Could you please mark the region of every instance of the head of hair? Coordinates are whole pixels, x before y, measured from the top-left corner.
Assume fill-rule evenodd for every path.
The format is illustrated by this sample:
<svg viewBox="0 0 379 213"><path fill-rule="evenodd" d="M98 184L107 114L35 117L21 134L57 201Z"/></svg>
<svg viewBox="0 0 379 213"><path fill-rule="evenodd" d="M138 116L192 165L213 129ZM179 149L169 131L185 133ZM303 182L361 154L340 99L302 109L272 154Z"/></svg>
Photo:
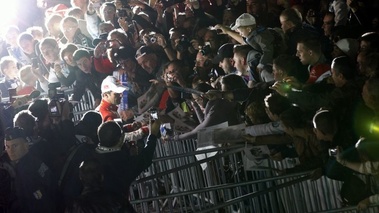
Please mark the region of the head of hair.
<svg viewBox="0 0 379 213"><path fill-rule="evenodd" d="M72 16L78 19L84 19L84 14L82 10L78 7L71 7L73 8L69 8L66 12L67 16Z"/></svg>
<svg viewBox="0 0 379 213"><path fill-rule="evenodd" d="M122 131L121 128L117 122L113 121L108 121L106 122L101 124L98 129L98 135L99 141L101 146L108 147L112 147L118 144L120 139L122 135Z"/></svg>
<svg viewBox="0 0 379 213"><path fill-rule="evenodd" d="M84 187L91 188L97 188L102 186L103 178L104 173L102 165L100 161L94 158L83 161L80 165L79 168L79 176L82 183Z"/></svg>
<svg viewBox="0 0 379 213"><path fill-rule="evenodd" d="M228 75L224 76L221 79L221 84L223 84L227 91L231 91L237 89L243 88L247 88L246 82L244 80L241 76L233 74Z"/></svg>
<svg viewBox="0 0 379 213"><path fill-rule="evenodd" d="M252 47L249 45L235 45L233 49L233 53L239 57L246 59L248 54L251 49L252 51Z"/></svg>
<svg viewBox="0 0 379 213"><path fill-rule="evenodd" d="M30 33L26 32L22 32L18 37L18 44L20 45L21 42L26 40L29 41L33 41L34 39L33 35Z"/></svg>
<svg viewBox="0 0 379 213"><path fill-rule="evenodd" d="M332 64L332 69L336 71L341 74L346 80L350 80L354 79L355 75L356 72L355 67L351 62L351 60L346 56L341 56L333 59Z"/></svg>
<svg viewBox="0 0 379 213"><path fill-rule="evenodd" d="M98 128L101 124L102 123L102 119L101 114L93 110L86 112L78 123L75 127L75 133L79 135L84 135L90 138L91 138L92 142L97 145L99 141L97 133Z"/></svg>
<svg viewBox="0 0 379 213"><path fill-rule="evenodd" d="M76 61L80 60L81 58L85 57L89 59L91 58L91 56L89 52L90 51L88 51L85 49L80 49L76 50L73 54L73 60Z"/></svg>
<svg viewBox="0 0 379 213"><path fill-rule="evenodd" d="M18 27L14 25L11 25L7 27L5 31L5 35L12 32L20 33L20 31Z"/></svg>
<svg viewBox="0 0 379 213"><path fill-rule="evenodd" d="M365 158L370 161L379 161L379 157L377 153L379 153L379 144L377 140L376 139L368 138L360 138L356 144L355 145L356 149L359 151L360 155L364 155Z"/></svg>
<svg viewBox="0 0 379 213"><path fill-rule="evenodd" d="M44 100L38 99L29 105L28 109L31 113L33 116L38 117L36 118L40 121L43 121L48 114L48 105L47 100Z"/></svg>
<svg viewBox="0 0 379 213"><path fill-rule="evenodd" d="M282 96L276 93L272 93L268 95L264 98L265 107L266 106L272 114L279 116L281 115L281 113L287 110L291 107L291 103L288 99L288 98Z"/></svg>
<svg viewBox="0 0 379 213"><path fill-rule="evenodd" d="M314 52L317 54L321 54L322 52L321 43L319 39L311 38L309 39L304 39L299 41L298 43L304 44L303 45L305 48Z"/></svg>
<svg viewBox="0 0 379 213"><path fill-rule="evenodd" d="M364 41L368 43L369 43L370 47L369 46L369 51L371 51L375 52L379 51L379 33L375 32L366 32L368 33L364 33L359 39L359 41Z"/></svg>
<svg viewBox="0 0 379 213"><path fill-rule="evenodd" d="M214 88L210 85L206 83L202 82L200 83L199 83L195 85L194 84L194 89L204 93L208 92L210 90L214 90Z"/></svg>
<svg viewBox="0 0 379 213"><path fill-rule="evenodd" d="M267 114L265 110L264 102L262 101L254 101L247 106L245 110L245 113L249 118L254 125L267 123L270 122L270 119Z"/></svg>
<svg viewBox="0 0 379 213"><path fill-rule="evenodd" d="M69 43L67 44L63 47L61 49L59 54L60 56L60 58L63 62L64 60L64 55L67 53L74 53L78 48L75 44Z"/></svg>
<svg viewBox="0 0 379 213"><path fill-rule="evenodd" d="M313 124L315 128L325 135L334 135L337 131L338 127L337 124L337 120L335 116L331 111L323 109L319 110L318 110L313 117Z"/></svg>
<svg viewBox="0 0 379 213"><path fill-rule="evenodd" d="M298 107L292 106L291 107L280 114L280 119L287 128L296 129L301 129L307 126L309 126L304 118L304 114L302 110Z"/></svg>
<svg viewBox="0 0 379 213"><path fill-rule="evenodd" d="M63 29L63 24L70 22L74 23L77 27L78 25L78 21L75 17L71 16L66 16L68 17L65 17L61 20L60 25L61 29Z"/></svg>
<svg viewBox="0 0 379 213"><path fill-rule="evenodd" d="M39 49L41 49L42 46L48 46L53 47L53 48L58 46L58 44L56 40L54 38L50 37L47 37L45 38L41 41L39 45Z"/></svg>
<svg viewBox="0 0 379 213"><path fill-rule="evenodd" d="M32 66L30 65L25 65L19 69L18 76L21 82L22 82L26 85L34 87L35 85L36 87L36 81L39 79L31 72Z"/></svg>
<svg viewBox="0 0 379 213"><path fill-rule="evenodd" d="M45 25L46 29L49 29L49 25L53 24L54 23L60 23L63 17L60 15L56 14L52 14L52 15L46 17L45 21Z"/></svg>
<svg viewBox="0 0 379 213"><path fill-rule="evenodd" d="M7 69L10 63L12 62L17 63L17 61L14 57L10 56L5 56L1 58L0 63L0 69L3 74L4 74L4 69Z"/></svg>
<svg viewBox="0 0 379 213"><path fill-rule="evenodd" d="M44 38L43 37L44 32L42 27L38 26L33 26L28 28L27 27L26 32L32 35L34 39L40 38Z"/></svg>
<svg viewBox="0 0 379 213"><path fill-rule="evenodd" d="M13 121L14 126L17 126L23 129L24 129L25 136L30 137L28 136L33 136L35 132L36 123L36 119L38 119L32 115L30 111L26 110L22 110L15 115Z"/></svg>
<svg viewBox="0 0 379 213"><path fill-rule="evenodd" d="M302 18L301 14L298 10L291 8L289 8L282 11L283 12L279 15L285 17L287 20L288 21L292 23L296 26L301 26L302 24Z"/></svg>
<svg viewBox="0 0 379 213"><path fill-rule="evenodd" d="M303 66L299 58L295 56L285 55L283 54L274 59L273 64L282 71L288 76L295 77L299 82L304 83L309 79L309 73L307 69L307 67Z"/></svg>

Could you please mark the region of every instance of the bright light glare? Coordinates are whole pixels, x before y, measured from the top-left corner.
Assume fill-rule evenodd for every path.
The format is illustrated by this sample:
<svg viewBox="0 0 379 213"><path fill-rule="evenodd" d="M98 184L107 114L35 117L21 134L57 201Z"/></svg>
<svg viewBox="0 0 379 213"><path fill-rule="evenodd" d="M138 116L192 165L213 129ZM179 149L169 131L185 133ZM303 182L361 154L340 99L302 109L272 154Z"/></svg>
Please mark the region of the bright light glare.
<svg viewBox="0 0 379 213"><path fill-rule="evenodd" d="M3 28L9 25L16 24L17 22L16 18L17 14L16 14L18 6L18 2L20 1L12 0L10 0L5 4L0 7L0 28Z"/></svg>

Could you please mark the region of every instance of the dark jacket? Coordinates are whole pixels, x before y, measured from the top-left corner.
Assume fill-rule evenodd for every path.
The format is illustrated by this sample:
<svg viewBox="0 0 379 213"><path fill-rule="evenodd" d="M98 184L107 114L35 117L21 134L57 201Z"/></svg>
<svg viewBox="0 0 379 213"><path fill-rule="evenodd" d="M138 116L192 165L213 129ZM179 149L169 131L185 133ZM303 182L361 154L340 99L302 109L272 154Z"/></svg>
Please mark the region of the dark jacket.
<svg viewBox="0 0 379 213"><path fill-rule="evenodd" d="M96 156L102 164L104 171L104 189L107 191L113 192L117 195L122 195L126 200L129 194L129 189L131 184L137 177L140 173L149 167L152 162L153 156L155 149L157 139L155 135L150 135L147 140L145 148L136 156L130 156L128 151L124 149L117 151L100 151L97 147L96 152Z"/></svg>
<svg viewBox="0 0 379 213"><path fill-rule="evenodd" d="M3 167L7 169L14 181L12 182L13 188L11 194L9 195L10 199L10 203L8 207L10 213L29 213L52 212L56 211L55 203L56 185L52 178L51 170L42 162L38 158L34 157L31 153L27 153L24 157L19 160L19 162L14 165L11 163L7 154L3 155L0 160Z"/></svg>
<svg viewBox="0 0 379 213"><path fill-rule="evenodd" d="M96 71L94 64L92 67L91 73L89 74L82 72L76 72L78 73L75 86L74 85L74 90L72 99L75 101L80 101L86 89L90 90L95 99L101 99L101 84L103 80L107 75Z"/></svg>

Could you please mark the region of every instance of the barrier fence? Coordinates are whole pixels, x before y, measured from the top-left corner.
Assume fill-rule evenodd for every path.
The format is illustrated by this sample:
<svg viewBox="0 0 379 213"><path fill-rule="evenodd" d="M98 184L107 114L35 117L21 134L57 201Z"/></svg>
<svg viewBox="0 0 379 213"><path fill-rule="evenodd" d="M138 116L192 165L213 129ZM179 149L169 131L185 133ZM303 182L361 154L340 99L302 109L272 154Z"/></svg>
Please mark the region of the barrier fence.
<svg viewBox="0 0 379 213"><path fill-rule="evenodd" d="M285 160L278 162L267 159L251 164L245 155L245 151L252 147L241 144L224 147L217 147L205 150L197 151L196 140L184 140L180 141L158 142L152 165L135 181L130 190L130 200L137 212L195 212L199 213L211 212L272 213L341 212L356 212L356 206L343 207L339 194L341 182L323 177L315 181L309 180L309 172L304 172L278 176L274 170L295 166L293 160ZM86 92L83 98L74 108L74 120L77 121L87 111L93 109L94 100L90 92ZM373 213L379 211L378 205L373 205L367 212ZM195 155L210 155L203 160L198 160Z"/></svg>

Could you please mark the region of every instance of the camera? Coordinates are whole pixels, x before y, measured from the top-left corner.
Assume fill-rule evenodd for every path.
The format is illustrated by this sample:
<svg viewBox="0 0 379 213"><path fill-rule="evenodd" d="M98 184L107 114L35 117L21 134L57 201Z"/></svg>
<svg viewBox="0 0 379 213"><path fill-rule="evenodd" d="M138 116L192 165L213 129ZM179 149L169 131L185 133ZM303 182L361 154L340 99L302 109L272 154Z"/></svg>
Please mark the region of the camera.
<svg viewBox="0 0 379 213"><path fill-rule="evenodd" d="M333 157L331 156L335 157L337 154L337 149L329 149L328 152L329 152L329 156Z"/></svg>
<svg viewBox="0 0 379 213"><path fill-rule="evenodd" d="M181 53L185 52L191 45L190 40L184 35L183 34L180 38L180 39L177 46L176 47L177 51L179 51Z"/></svg>
<svg viewBox="0 0 379 213"><path fill-rule="evenodd" d="M212 51L211 47L209 43L206 43L201 49L200 51L203 56L204 56L208 55L212 53Z"/></svg>
<svg viewBox="0 0 379 213"><path fill-rule="evenodd" d="M149 37L149 41L152 43L155 43L157 40L156 33L154 32L150 32L148 36Z"/></svg>
<svg viewBox="0 0 379 213"><path fill-rule="evenodd" d="M208 75L210 77L211 81L212 79L215 80L220 76L218 72L217 73L217 69L213 68L212 68Z"/></svg>
<svg viewBox="0 0 379 213"><path fill-rule="evenodd" d="M158 118L158 113L157 109L153 108L152 107L149 111L150 115L152 120L157 120Z"/></svg>
<svg viewBox="0 0 379 213"><path fill-rule="evenodd" d="M60 85L60 83L50 83L48 86L48 97L50 100L49 104L48 105L49 115L52 117L59 117L61 116L64 100L65 97L63 92L58 92L58 89L57 89Z"/></svg>

